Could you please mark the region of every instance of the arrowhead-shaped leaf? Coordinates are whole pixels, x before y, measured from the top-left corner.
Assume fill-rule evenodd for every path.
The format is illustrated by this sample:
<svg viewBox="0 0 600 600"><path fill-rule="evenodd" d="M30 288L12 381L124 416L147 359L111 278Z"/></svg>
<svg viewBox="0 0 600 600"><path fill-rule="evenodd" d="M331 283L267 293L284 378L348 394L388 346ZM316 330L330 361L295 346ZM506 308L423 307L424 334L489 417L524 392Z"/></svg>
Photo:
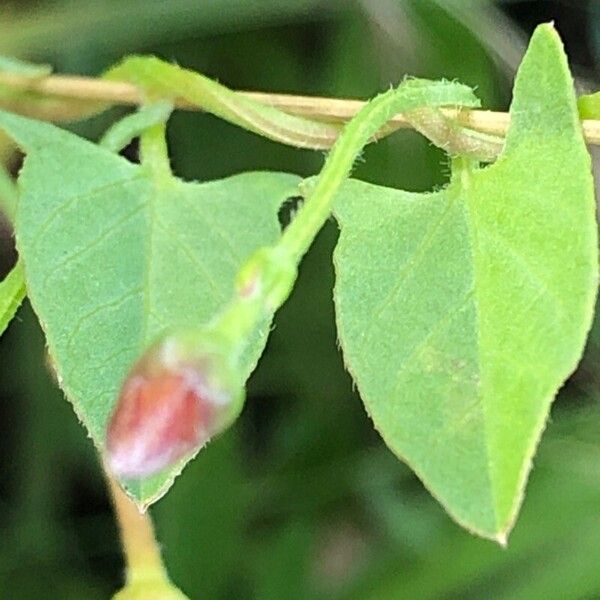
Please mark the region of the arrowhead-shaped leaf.
<svg viewBox="0 0 600 600"><path fill-rule="evenodd" d="M24 262L29 296L43 327L61 385L100 451L104 448L106 425L126 372L146 347L166 329L176 327L198 327L204 323L232 296L234 276L244 260L258 247L275 242L280 232L277 215L281 201L294 193L299 178L281 173L249 173L207 183L185 183L175 178L156 181L148 170L58 128L5 113L0 113L0 127L6 130L28 154L19 179L20 193L16 224L18 250ZM141 505L149 504L165 492L182 465L140 482L125 482L127 489ZM267 322L260 338L254 341L246 356L245 373L249 376L263 349L269 327Z"/></svg>
<svg viewBox="0 0 600 600"><path fill-rule="evenodd" d="M506 149L495 164L484 168L455 163L451 184L434 194L412 194L352 181L339 193L336 212L342 233L335 253L336 279L335 298L339 335L346 361L372 419L389 447L412 468L458 522L480 535L504 541L516 517L533 456L555 394L579 360L591 322L598 276L594 194L590 165L578 117L572 81L559 37L549 25L538 28L516 78Z"/></svg>

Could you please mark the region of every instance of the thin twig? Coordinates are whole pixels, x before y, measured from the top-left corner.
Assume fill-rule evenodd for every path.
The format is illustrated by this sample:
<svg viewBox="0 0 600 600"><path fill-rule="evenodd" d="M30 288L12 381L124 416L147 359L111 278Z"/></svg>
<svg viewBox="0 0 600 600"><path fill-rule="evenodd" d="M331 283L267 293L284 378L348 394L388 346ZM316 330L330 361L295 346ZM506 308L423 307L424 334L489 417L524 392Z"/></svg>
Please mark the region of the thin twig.
<svg viewBox="0 0 600 600"><path fill-rule="evenodd" d="M162 560L159 547L154 534L153 524L148 513L141 514L133 502L125 493L113 477L106 471L106 478L120 531L127 569L127 580L129 584L151 578L155 578L167 580L167 576Z"/></svg>
<svg viewBox="0 0 600 600"><path fill-rule="evenodd" d="M0 73L0 85L10 87L17 91L25 91L59 99L98 102L103 102L113 105L137 105L142 103L142 96L138 87L126 82L118 82L86 77L57 75L35 78L9 73ZM338 122L346 121L353 117L364 104L364 101L355 100L254 92L241 92L245 96L292 114L304 116L325 121ZM447 108L446 115L456 120L465 127L484 133L502 136L506 134L510 120L508 113L492 111L462 109L458 111ZM591 144L600 144L600 120L583 120L582 125L586 141ZM389 121L394 127L411 128L410 123L401 115L397 115ZM175 106L185 110L200 110L194 105L179 99Z"/></svg>

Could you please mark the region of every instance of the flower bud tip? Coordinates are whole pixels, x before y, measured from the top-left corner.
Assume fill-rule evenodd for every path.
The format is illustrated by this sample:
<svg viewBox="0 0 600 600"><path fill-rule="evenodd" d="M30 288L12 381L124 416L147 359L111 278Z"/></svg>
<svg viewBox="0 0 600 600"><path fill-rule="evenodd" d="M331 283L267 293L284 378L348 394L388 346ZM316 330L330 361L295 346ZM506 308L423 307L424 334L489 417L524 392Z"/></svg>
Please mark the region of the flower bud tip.
<svg viewBox="0 0 600 600"><path fill-rule="evenodd" d="M226 428L237 414L239 406L238 397L232 389L219 356L210 352L187 352L185 346L178 343L177 337L171 336L152 346L132 370L124 383L107 430L107 463L116 476L127 479L139 479L151 476L195 453L214 435Z"/></svg>

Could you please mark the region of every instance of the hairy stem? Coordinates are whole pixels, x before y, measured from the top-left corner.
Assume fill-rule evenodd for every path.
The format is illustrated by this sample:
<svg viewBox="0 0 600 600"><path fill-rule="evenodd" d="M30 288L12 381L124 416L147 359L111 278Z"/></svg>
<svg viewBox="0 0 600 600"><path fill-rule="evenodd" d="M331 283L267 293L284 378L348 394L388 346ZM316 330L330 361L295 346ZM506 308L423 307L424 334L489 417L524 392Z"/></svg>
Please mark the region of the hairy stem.
<svg viewBox="0 0 600 600"><path fill-rule="evenodd" d="M504 138L464 128L460 126L456 119L451 119L444 115L441 110L433 108L423 108L406 113L406 117L415 129L451 156L464 156L487 162L495 160L502 151L504 144Z"/></svg>
<svg viewBox="0 0 600 600"><path fill-rule="evenodd" d="M237 279L237 293L225 309L212 323L212 328L222 335L231 347L229 351L235 354L243 352L246 342L264 323L265 318L274 313L287 299L295 282L298 264L330 214L333 202L337 191L349 175L356 158L375 133L398 112L409 112L424 107L433 108L450 105L474 106L478 102L469 88L454 83L408 80L398 87L378 96L365 106L346 127L327 158L321 173L309 186L305 202L276 245L260 249L241 270Z"/></svg>
<svg viewBox="0 0 600 600"><path fill-rule="evenodd" d="M54 75L45 77L33 78L13 73L0 72L0 85L22 92L26 92L54 100L50 107L35 116L52 120L75 120L112 105L139 105L145 101L142 91L133 83L75 76ZM351 119L365 103L358 100L303 96L257 92L236 92L247 98L294 115L331 122L344 122ZM469 110L457 111L452 109L442 111L447 117L455 119L464 127L492 135L504 136L509 126L509 115L504 112ZM600 119L583 119L582 125L586 141L591 144L600 144ZM188 110L203 110L198 104L179 96L175 102L177 108ZM410 128L411 124L401 113L392 117L389 122L397 127ZM8 105L0 101L3 107L20 112L18 103ZM336 140L330 139L329 146Z"/></svg>
<svg viewBox="0 0 600 600"><path fill-rule="evenodd" d="M289 114L235 92L203 75L153 57L138 57L134 56L126 59L105 74L105 78L112 80L127 80L141 87L148 96L174 99L182 99L198 107L238 126L279 142L299 147L318 148L328 148L338 136L340 131L340 126Z"/></svg>

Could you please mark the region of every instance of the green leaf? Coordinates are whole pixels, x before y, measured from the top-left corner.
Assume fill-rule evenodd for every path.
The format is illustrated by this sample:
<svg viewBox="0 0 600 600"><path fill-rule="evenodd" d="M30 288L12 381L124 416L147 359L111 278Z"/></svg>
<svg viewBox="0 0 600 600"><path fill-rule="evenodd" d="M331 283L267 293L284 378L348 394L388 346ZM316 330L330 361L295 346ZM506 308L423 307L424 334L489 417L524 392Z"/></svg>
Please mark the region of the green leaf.
<svg viewBox="0 0 600 600"><path fill-rule="evenodd" d="M0 284L0 335L4 332L18 309L26 294L26 289L21 262L17 264Z"/></svg>
<svg viewBox="0 0 600 600"><path fill-rule="evenodd" d="M235 272L252 251L279 238L277 211L282 201L294 192L299 178L282 173L248 173L209 183L185 183L169 175L157 177L145 166L137 166L91 143L55 127L6 113L0 113L0 124L28 154L19 181L21 192L16 222L17 245L24 262L30 299L43 327L61 386L101 452L104 447L106 424L126 372L145 348L168 328L201 326L232 295ZM140 505L147 505L165 493L183 464L140 482L125 482L127 489ZM269 323L254 340L242 366L245 376L251 373L263 349Z"/></svg>
<svg viewBox="0 0 600 600"><path fill-rule="evenodd" d="M437 193L419 195L351 181L339 195L335 213L342 231L335 255L337 277L335 295L338 329L345 359L373 421L389 447L411 467L458 522L474 532L504 543L517 515L533 456L555 393L578 363L592 319L598 275L594 195L589 156L583 140L571 78L560 40L551 26L538 27L517 76L511 110L512 122L503 154L495 164L484 169L456 160L450 185Z"/></svg>
<svg viewBox="0 0 600 600"><path fill-rule="evenodd" d="M594 93L581 96L578 100L578 109L580 118L585 119L600 119L600 92L596 92Z"/></svg>

